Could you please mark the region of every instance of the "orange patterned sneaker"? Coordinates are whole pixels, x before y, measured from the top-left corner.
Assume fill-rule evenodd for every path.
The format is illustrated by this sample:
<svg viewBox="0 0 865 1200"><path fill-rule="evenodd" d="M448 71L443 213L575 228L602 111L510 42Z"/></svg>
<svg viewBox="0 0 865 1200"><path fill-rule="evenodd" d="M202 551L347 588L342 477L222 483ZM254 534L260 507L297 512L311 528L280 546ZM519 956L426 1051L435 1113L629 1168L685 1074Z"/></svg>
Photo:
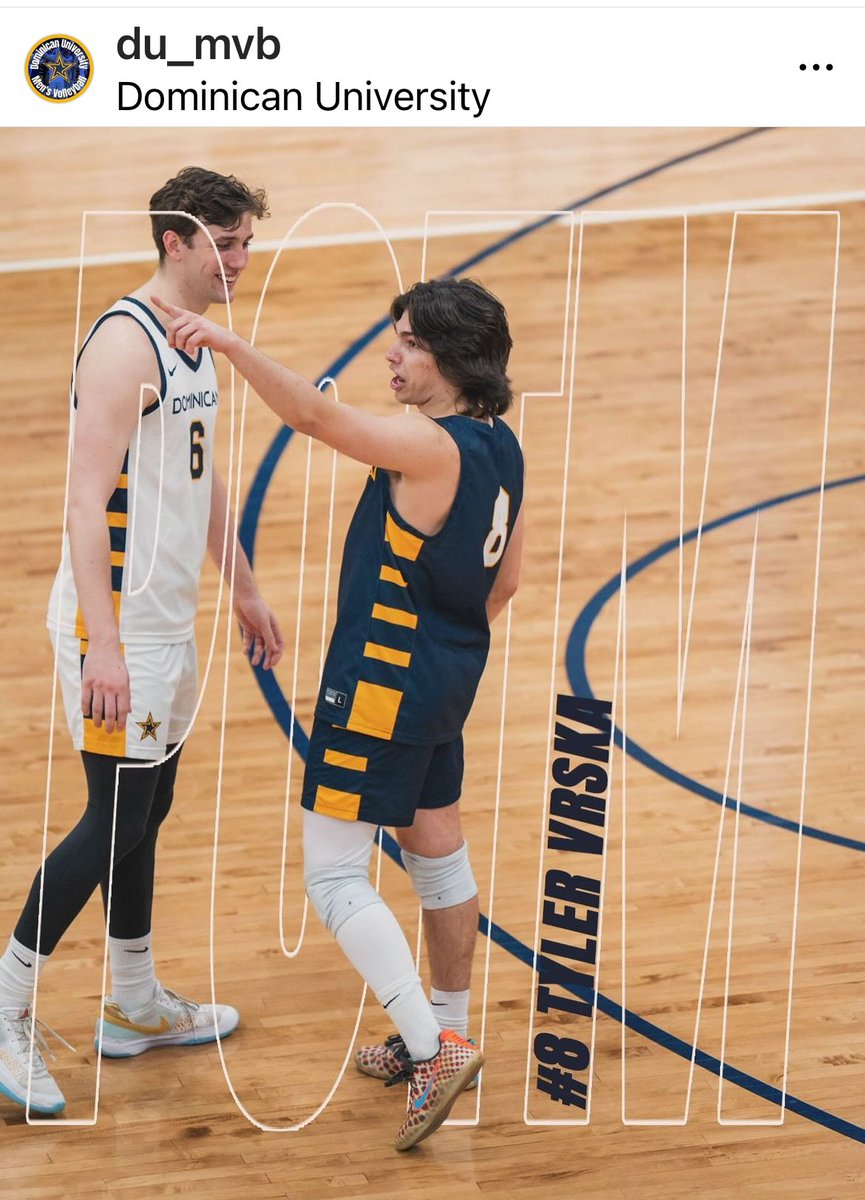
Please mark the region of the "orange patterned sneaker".
<svg viewBox="0 0 865 1200"><path fill-rule="evenodd" d="M402 1072L406 1065L408 1056L403 1039L399 1034L392 1034L383 1044L366 1045L359 1047L354 1056L355 1066L359 1072L378 1079L388 1081Z"/></svg>
<svg viewBox="0 0 865 1200"><path fill-rule="evenodd" d="M387 1082L404 1070L408 1056L402 1037L398 1034L393 1034L383 1043L362 1046L355 1052L354 1063L359 1072L374 1078ZM478 1087L479 1075L470 1081L465 1090L470 1090Z"/></svg>
<svg viewBox="0 0 865 1200"><path fill-rule="evenodd" d="M429 1060L413 1063L409 1060L401 1073L388 1081L387 1087L406 1077L409 1081L409 1092L406 1115L395 1140L395 1149L405 1151L433 1133L445 1120L458 1096L478 1074L482 1065L482 1055L473 1044L448 1029L440 1035L440 1052Z"/></svg>

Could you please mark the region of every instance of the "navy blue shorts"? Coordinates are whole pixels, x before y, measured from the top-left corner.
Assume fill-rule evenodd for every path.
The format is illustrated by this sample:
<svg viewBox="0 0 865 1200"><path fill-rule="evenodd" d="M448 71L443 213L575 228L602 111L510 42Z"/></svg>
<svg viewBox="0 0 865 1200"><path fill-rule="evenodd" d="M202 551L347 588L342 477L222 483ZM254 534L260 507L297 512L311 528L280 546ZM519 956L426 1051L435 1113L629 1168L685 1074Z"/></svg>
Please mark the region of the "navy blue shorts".
<svg viewBox="0 0 865 1200"><path fill-rule="evenodd" d="M344 820L359 820L380 825L401 827L412 826L417 808L430 809L444 807L456 802L461 794L464 767L463 738L437 745L416 745L385 740L335 726L316 716L314 722L306 764L301 804L306 809Z"/></svg>

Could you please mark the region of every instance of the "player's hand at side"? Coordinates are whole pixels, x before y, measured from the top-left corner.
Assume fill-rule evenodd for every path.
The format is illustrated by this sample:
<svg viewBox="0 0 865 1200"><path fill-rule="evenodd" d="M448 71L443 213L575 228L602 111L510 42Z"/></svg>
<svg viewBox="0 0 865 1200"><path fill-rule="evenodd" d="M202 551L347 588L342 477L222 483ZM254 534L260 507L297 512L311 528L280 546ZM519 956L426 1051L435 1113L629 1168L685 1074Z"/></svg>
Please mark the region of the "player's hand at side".
<svg viewBox="0 0 865 1200"><path fill-rule="evenodd" d="M100 728L104 722L106 732L110 734L116 730L125 731L128 716L131 710L130 685L126 663L119 645L109 647L95 646L91 643L83 663L82 672L81 701L83 716L92 716L95 728Z"/></svg>
<svg viewBox="0 0 865 1200"><path fill-rule="evenodd" d="M218 352L227 353L234 336L229 330L199 314L177 307L152 294L151 299L153 304L164 312L171 319L166 326L167 343L171 347L186 352L196 351L199 347L207 347Z"/></svg>
<svg viewBox="0 0 865 1200"><path fill-rule="evenodd" d="M235 594L234 605L235 614L241 627L243 650L245 656L249 657L253 666L262 665L264 669L273 669L281 659L284 649L284 639L275 615L265 602L258 589L243 595Z"/></svg>

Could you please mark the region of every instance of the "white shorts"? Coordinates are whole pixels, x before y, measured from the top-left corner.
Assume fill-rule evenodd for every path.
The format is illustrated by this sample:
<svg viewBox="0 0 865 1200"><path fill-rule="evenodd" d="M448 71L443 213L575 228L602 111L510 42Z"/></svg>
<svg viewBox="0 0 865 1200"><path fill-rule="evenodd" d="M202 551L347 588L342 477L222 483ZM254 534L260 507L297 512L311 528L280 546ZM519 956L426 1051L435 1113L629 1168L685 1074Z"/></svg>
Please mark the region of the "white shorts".
<svg viewBox="0 0 865 1200"><path fill-rule="evenodd" d="M133 643L124 645L124 655L129 673L132 711L127 719L126 730L107 733L104 726L96 729L91 718L84 718L81 708L81 676L83 661L80 641L72 635L49 631L57 659L57 666L67 721L74 748L111 756L157 761L165 756L167 745L182 741L190 726L197 701L197 661L194 641L172 644Z"/></svg>

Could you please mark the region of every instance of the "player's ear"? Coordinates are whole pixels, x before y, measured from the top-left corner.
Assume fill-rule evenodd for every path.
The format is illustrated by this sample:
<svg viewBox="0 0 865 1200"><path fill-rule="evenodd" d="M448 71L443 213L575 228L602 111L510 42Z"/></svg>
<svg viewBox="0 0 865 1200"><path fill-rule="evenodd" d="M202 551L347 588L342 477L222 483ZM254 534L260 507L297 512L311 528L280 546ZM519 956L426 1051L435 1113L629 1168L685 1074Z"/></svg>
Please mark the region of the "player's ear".
<svg viewBox="0 0 865 1200"><path fill-rule="evenodd" d="M181 256L182 248L185 243L179 234L173 230L166 230L163 234L163 245L167 256L177 262Z"/></svg>

